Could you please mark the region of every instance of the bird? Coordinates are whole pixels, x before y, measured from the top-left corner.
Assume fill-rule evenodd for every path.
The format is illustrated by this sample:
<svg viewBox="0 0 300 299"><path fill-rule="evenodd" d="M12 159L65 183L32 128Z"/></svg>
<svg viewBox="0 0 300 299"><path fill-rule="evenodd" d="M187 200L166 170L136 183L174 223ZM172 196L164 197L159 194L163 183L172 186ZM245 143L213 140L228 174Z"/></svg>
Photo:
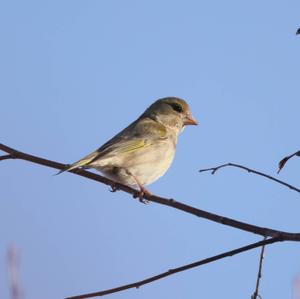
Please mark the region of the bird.
<svg viewBox="0 0 300 299"><path fill-rule="evenodd" d="M138 196L143 203L143 195L153 195L145 186L152 183L165 174L173 161L175 154L178 136L187 125L198 125L198 121L193 117L188 103L183 99L176 97L166 97L157 100L145 110L143 114L127 127L104 144L98 149L60 171L59 174L65 171L71 171L77 169L82 169L93 168L100 172L106 177L114 181L134 188L138 188Z"/></svg>

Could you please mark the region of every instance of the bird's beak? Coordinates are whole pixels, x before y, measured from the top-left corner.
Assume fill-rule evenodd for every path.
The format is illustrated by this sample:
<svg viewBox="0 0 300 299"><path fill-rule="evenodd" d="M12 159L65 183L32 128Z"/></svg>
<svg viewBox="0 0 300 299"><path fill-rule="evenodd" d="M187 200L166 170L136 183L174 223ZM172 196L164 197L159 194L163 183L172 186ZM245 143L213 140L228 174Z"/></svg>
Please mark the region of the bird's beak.
<svg viewBox="0 0 300 299"><path fill-rule="evenodd" d="M190 114L186 116L183 121L184 123L184 125L198 125L198 121Z"/></svg>

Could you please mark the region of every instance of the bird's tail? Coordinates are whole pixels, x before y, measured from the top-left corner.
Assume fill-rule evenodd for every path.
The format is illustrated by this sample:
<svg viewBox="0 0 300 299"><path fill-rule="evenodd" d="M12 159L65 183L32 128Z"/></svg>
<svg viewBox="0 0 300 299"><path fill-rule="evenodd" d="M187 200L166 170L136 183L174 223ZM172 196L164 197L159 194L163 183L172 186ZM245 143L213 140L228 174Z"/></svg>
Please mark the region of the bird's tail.
<svg viewBox="0 0 300 299"><path fill-rule="evenodd" d="M95 151L82 159L70 165L67 165L65 169L60 170L56 175L60 174L66 171L70 171L78 168L85 167L86 167L93 161L98 157L99 153L98 151Z"/></svg>

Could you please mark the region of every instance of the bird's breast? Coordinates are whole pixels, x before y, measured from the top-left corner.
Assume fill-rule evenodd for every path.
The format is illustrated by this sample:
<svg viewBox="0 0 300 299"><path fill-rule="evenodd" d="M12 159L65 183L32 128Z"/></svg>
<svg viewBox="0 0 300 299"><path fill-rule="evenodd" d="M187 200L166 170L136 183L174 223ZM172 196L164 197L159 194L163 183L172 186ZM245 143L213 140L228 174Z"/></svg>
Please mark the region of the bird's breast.
<svg viewBox="0 0 300 299"><path fill-rule="evenodd" d="M148 185L155 181L163 175L164 175L172 163L175 155L175 148L174 143L169 141L162 144L152 145L147 148L143 153L137 154L131 157L128 157L128 161L126 161L127 167L139 180L143 185Z"/></svg>
<svg viewBox="0 0 300 299"><path fill-rule="evenodd" d="M165 174L165 173L171 165L175 155L175 149L173 141L169 140L166 140L150 145L144 148L127 154L128 155L117 156L98 167L94 167L99 170L103 173L103 174L112 179L126 185L136 185L136 181L125 171L127 170L137 178L142 185L147 185L152 183Z"/></svg>

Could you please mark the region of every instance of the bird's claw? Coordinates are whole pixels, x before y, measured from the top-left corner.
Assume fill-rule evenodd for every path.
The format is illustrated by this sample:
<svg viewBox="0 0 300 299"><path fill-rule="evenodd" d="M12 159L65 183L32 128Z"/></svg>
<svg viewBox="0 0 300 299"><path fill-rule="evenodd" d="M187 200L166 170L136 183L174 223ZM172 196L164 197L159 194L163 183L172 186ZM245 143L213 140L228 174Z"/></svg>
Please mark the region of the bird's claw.
<svg viewBox="0 0 300 299"><path fill-rule="evenodd" d="M118 189L116 185L117 184L111 184L110 188L111 187L112 188L108 191L112 192L116 192Z"/></svg>
<svg viewBox="0 0 300 299"><path fill-rule="evenodd" d="M144 204L150 204L150 201L144 198L139 198L139 201Z"/></svg>
<svg viewBox="0 0 300 299"><path fill-rule="evenodd" d="M152 194L151 192L146 189L146 188L143 187L132 196L135 198L139 198L139 201L144 204L149 204L150 202L149 200L144 198L145 194L147 196L151 196Z"/></svg>

